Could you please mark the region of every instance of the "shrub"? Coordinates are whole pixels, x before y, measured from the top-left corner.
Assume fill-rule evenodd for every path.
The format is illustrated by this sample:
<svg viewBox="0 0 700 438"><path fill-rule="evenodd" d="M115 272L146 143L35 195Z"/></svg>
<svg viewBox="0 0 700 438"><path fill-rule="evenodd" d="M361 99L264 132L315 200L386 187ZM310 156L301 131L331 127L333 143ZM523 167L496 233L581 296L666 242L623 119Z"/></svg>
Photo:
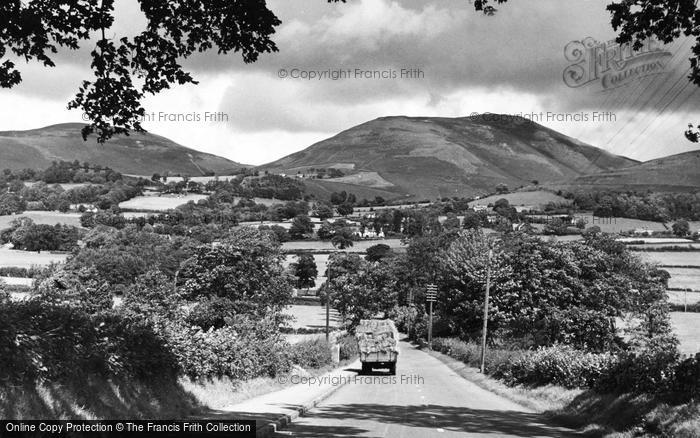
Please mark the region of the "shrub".
<svg viewBox="0 0 700 438"><path fill-rule="evenodd" d="M0 381L23 382L47 380L57 382L66 381L86 374L144 379L169 376L175 376L177 369L175 358L165 346L164 340L156 333L148 322L125 317L111 311L91 315L78 308L61 305L54 305L35 299L21 302L0 301L0 319L5 327L0 333Z"/></svg>
<svg viewBox="0 0 700 438"><path fill-rule="evenodd" d="M271 327L270 321L264 320L258 321L242 320L216 330L210 329L206 331L196 326L188 327L176 322L163 322L163 330L166 334L166 340L170 349L176 357L181 371L193 380L199 380L226 377L236 380L245 380L256 377L272 376L289 371L291 367L290 346Z"/></svg>
<svg viewBox="0 0 700 438"><path fill-rule="evenodd" d="M507 383L511 385L521 384L536 385L554 384L570 388L588 388L594 386L601 376L608 372L615 363L616 359L614 355L607 353L600 354L583 352L564 345L557 345L549 348L543 348L523 354L513 362L501 367L496 374Z"/></svg>
<svg viewBox="0 0 700 438"><path fill-rule="evenodd" d="M679 358L679 354L677 348L670 348L661 340L656 340L645 348L621 353L617 362L601 378L597 385L599 389L607 391L646 392L652 393L670 391L674 385L676 368Z"/></svg>
<svg viewBox="0 0 700 438"><path fill-rule="evenodd" d="M683 360L676 366L675 374L674 389L679 392L694 397L700 396L700 353L697 353L694 357L690 357Z"/></svg>
<svg viewBox="0 0 700 438"><path fill-rule="evenodd" d="M356 339L353 335L346 334L338 339L340 350L339 357L340 355L340 360L353 360L359 356L359 347Z"/></svg>
<svg viewBox="0 0 700 438"><path fill-rule="evenodd" d="M433 349L441 352L474 367L480 367L481 347L475 343L462 341L454 338L433 338ZM492 375L499 376L507 366L523 354L522 350L510 350L494 348L488 348L485 360L485 373Z"/></svg>
<svg viewBox="0 0 700 438"><path fill-rule="evenodd" d="M332 363L332 357L330 345L324 340L320 338L313 339L304 341L291 345L290 354L292 362L306 369L319 368L328 365Z"/></svg>

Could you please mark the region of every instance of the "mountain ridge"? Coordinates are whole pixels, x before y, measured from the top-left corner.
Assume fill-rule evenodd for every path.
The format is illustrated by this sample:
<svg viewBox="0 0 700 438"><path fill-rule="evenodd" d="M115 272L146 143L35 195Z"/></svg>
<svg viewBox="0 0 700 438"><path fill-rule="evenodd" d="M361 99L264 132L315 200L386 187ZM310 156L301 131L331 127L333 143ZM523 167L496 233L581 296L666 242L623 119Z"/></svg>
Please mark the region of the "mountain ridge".
<svg viewBox="0 0 700 438"><path fill-rule="evenodd" d="M97 143L92 135L84 142L80 132L85 123L63 123L27 130L0 131L0 168L20 169L25 168L44 168L49 166L52 161L86 161L92 164L106 165L119 172L129 174L150 175L157 173L187 174L193 176L203 175L209 173L223 174L239 169L245 165L214 155L202 152L181 145L163 136L150 133L132 133L128 136L117 136L103 144Z"/></svg>
<svg viewBox="0 0 700 438"><path fill-rule="evenodd" d="M541 182L567 181L580 176L637 165L638 161L616 155L569 137L524 118L502 115L459 118L391 116L377 118L350 128L293 154L259 167L270 171L291 173L302 172L313 167L334 167L342 169L349 175L341 179L313 180L312 185L340 184L393 192L399 196L415 198L474 195L492 192L498 184L505 184L511 188L530 184L534 180Z"/></svg>

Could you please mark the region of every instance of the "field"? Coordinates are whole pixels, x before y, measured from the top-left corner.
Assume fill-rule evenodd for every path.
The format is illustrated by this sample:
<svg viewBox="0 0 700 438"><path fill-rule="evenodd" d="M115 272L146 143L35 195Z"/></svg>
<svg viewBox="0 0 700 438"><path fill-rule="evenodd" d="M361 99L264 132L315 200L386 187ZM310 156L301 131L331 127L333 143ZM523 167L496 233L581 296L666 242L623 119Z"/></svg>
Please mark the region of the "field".
<svg viewBox="0 0 700 438"><path fill-rule="evenodd" d="M518 192L491 196L473 201L469 203L470 207L473 207L477 205L486 205L495 203L498 199L506 199L512 206L531 206L535 208L541 208L548 203L552 202L570 204L571 201L548 191L528 191L524 192Z"/></svg>
<svg viewBox="0 0 700 438"><path fill-rule="evenodd" d="M144 211L165 211L173 209L190 201L196 202L203 199L207 199L207 195L193 194L187 195L168 195L158 196L154 195L148 196L139 196L123 202L119 204L119 208L126 209Z"/></svg>
<svg viewBox="0 0 700 438"><path fill-rule="evenodd" d="M49 186L52 186L57 185L67 191L72 189L86 186L92 184L90 183L62 183L58 184L49 184ZM38 183L36 182L24 182L25 186L30 187Z"/></svg>
<svg viewBox="0 0 700 438"><path fill-rule="evenodd" d="M296 241L292 242L286 242L282 244L282 249L288 252L292 251L305 250L330 251L334 251L336 250L330 242L331 241ZM353 247L346 249L345 252L366 252L367 248L379 244L385 244L395 249L405 247L402 244L400 239L386 239L382 240L369 240L355 241Z"/></svg>
<svg viewBox="0 0 700 438"><path fill-rule="evenodd" d="M393 187L393 184L380 176L377 172L360 172L358 173L341 177L328 179L327 181L331 181L336 182L356 185L379 188Z"/></svg>
<svg viewBox="0 0 700 438"><path fill-rule="evenodd" d="M280 199L264 198L255 197L251 199L257 204L261 204L269 207L270 206L276 204L283 204L288 201L278 200ZM244 198L240 197L235 197L233 202L237 203L242 199Z"/></svg>
<svg viewBox="0 0 700 438"><path fill-rule="evenodd" d="M193 176L189 177L189 180L195 182L204 184L210 181L216 180L225 181L238 178L235 175L233 176ZM171 176L167 178L166 183L173 182L180 182L184 178L176 176ZM124 175L137 178L143 178L149 180L151 179L152 175Z"/></svg>
<svg viewBox="0 0 700 438"><path fill-rule="evenodd" d="M668 231L668 230L663 223L643 220L624 218L618 218L614 217L608 218L594 217L592 213L585 214L578 214L574 215L577 219L580 218L585 220L588 226L599 226L602 232L615 233L639 229L647 229L653 231ZM641 237L635 240L644 239Z"/></svg>
<svg viewBox="0 0 700 438"><path fill-rule="evenodd" d="M670 303L680 305L686 304L691 305L696 303L700 303L700 292L671 291L667 291Z"/></svg>
<svg viewBox="0 0 700 438"><path fill-rule="evenodd" d="M47 252L43 252L39 253L35 252L19 251L12 250L5 247L0 247L0 267L18 267L29 268L34 265L45 266L53 262L58 263L65 262L69 254L55 254Z"/></svg>
<svg viewBox="0 0 700 438"><path fill-rule="evenodd" d="M675 288L690 289L700 291L700 269L670 268L663 268L671 274L671 278L669 280L669 288Z"/></svg>
<svg viewBox="0 0 700 438"><path fill-rule="evenodd" d="M326 318L325 307L318 305L293 305L285 309L284 313L293 316L294 320L289 323L292 328L297 329L303 328L303 329L319 331L318 333L304 334L289 334L285 335L285 339L291 343L295 343L314 338L324 337L325 319ZM331 308L329 322L331 330L336 329L339 325L339 317L336 311Z"/></svg>
<svg viewBox="0 0 700 438"><path fill-rule="evenodd" d="M636 252L635 254L644 260L657 263L663 266L700 266L700 251L694 252L671 252L673 251L665 252L660 251L658 252Z"/></svg>
<svg viewBox="0 0 700 438"><path fill-rule="evenodd" d="M31 278L9 277L0 277L0 284L12 285L27 286L32 286L34 280Z"/></svg>
<svg viewBox="0 0 700 438"><path fill-rule="evenodd" d="M683 354L694 354L700 352L700 313L693 313L673 312L671 316L674 329L680 341L680 349Z"/></svg>
<svg viewBox="0 0 700 438"><path fill-rule="evenodd" d="M32 219L37 224L55 225L59 223L69 225L80 226L80 213L63 213L56 211L28 211L21 214L15 215L6 215L0 216L0 230L4 229L9 227L12 221L21 217L26 217Z"/></svg>

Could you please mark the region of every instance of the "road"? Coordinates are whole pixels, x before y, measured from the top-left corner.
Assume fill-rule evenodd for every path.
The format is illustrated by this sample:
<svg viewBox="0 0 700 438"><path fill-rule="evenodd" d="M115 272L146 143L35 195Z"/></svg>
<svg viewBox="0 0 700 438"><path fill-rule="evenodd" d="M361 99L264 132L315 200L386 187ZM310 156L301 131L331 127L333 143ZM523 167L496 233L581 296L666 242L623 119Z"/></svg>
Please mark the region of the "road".
<svg viewBox="0 0 700 438"><path fill-rule="evenodd" d="M296 420L276 436L309 437L386 437L397 438L452 437L568 437L577 435L569 430L545 424L541 416L519 405L481 388L459 376L439 360L415 348L408 343L402 342L395 380L380 371L375 372L372 376L358 376L358 380L352 380L316 408Z"/></svg>

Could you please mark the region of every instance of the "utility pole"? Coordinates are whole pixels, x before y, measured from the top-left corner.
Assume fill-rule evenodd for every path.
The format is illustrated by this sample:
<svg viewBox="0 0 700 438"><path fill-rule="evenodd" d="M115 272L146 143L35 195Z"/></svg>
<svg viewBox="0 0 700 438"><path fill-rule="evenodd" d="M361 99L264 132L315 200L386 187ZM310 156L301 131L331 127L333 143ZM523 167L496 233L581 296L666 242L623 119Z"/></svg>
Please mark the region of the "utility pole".
<svg viewBox="0 0 700 438"><path fill-rule="evenodd" d="M330 310L330 285L331 275L332 269L331 271L330 256L327 270L328 274L326 282L327 287L326 288L326 319L325 336L326 342L329 342L329 334L330 328L329 330Z"/></svg>
<svg viewBox="0 0 700 438"><path fill-rule="evenodd" d="M410 339L411 331L411 325L412 311L414 306L413 303L413 291L409 290L408 302L408 306L409 316L407 322L407 334Z"/></svg>
<svg viewBox="0 0 700 438"><path fill-rule="evenodd" d="M430 283L427 287L426 298L429 303L429 315L428 338L428 345L430 350L432 350L432 340L433 318L433 304L436 300L437 290L437 285Z"/></svg>
<svg viewBox="0 0 700 438"><path fill-rule="evenodd" d="M487 269L487 277L485 297L484 305L483 318L482 342L481 351L480 371L483 373L485 372L485 359L487 336L488 313L489 303L490 286L491 266L491 262L493 253L493 249L489 249Z"/></svg>

